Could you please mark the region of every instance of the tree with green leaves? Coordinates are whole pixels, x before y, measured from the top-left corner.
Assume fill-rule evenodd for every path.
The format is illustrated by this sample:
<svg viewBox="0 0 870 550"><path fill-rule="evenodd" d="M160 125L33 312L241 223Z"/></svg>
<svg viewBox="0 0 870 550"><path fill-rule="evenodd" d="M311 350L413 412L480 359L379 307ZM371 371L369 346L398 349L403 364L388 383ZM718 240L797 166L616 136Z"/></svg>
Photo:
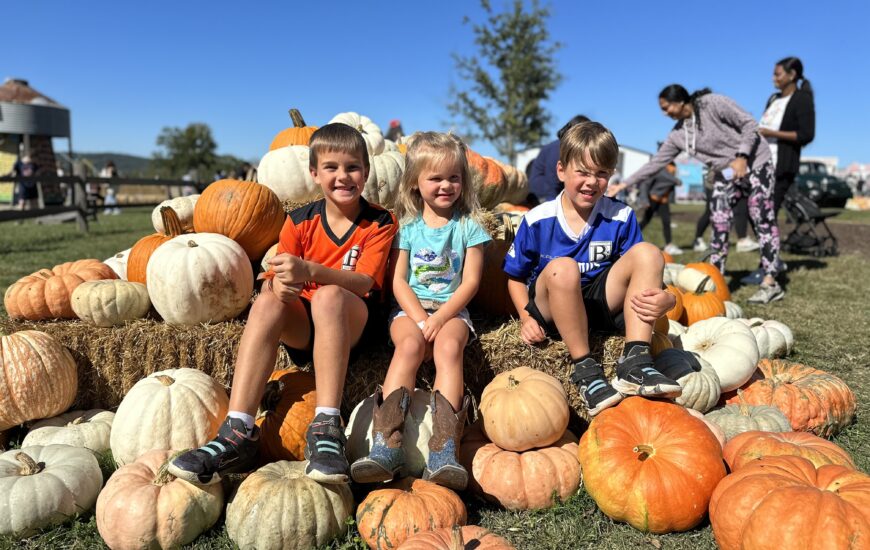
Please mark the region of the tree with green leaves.
<svg viewBox="0 0 870 550"><path fill-rule="evenodd" d="M171 177L180 177L193 171L198 175L195 179L210 178L219 161L216 152L217 146L209 126L203 123L192 123L183 129L176 127L164 127L157 139L157 146L163 149L154 154L154 161L164 175Z"/></svg>
<svg viewBox="0 0 870 550"><path fill-rule="evenodd" d="M482 138L494 145L497 151L513 164L519 149L540 144L547 134L546 129L552 118L542 104L563 79L556 68L553 56L561 46L558 42L551 42L546 26L550 11L534 0L527 12L523 0L516 0L503 12L494 12L488 0L481 0L481 4L486 13L486 23L472 24L477 50L474 55L465 56L453 55L460 78L468 82L468 88L463 90L451 89L454 101L447 105L452 115L462 117L469 126L467 136L472 139Z"/></svg>

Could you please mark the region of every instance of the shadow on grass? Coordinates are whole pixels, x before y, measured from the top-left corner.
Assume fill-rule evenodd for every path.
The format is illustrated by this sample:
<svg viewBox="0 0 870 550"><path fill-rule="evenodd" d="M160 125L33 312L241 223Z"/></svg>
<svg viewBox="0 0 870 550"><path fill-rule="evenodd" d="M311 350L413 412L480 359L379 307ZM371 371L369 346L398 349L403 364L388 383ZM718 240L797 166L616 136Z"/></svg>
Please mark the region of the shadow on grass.
<svg viewBox="0 0 870 550"><path fill-rule="evenodd" d="M807 259L797 260L791 259L786 262L788 266L788 270L780 274L778 278L779 282L784 288L788 286L790 279L789 274L796 271L808 270L808 271L828 268L828 263L817 259ZM726 273L732 278L728 285L730 293L733 293L745 286L755 286L748 284L742 283L741 279L751 274L754 270L741 269L743 270L730 270Z"/></svg>

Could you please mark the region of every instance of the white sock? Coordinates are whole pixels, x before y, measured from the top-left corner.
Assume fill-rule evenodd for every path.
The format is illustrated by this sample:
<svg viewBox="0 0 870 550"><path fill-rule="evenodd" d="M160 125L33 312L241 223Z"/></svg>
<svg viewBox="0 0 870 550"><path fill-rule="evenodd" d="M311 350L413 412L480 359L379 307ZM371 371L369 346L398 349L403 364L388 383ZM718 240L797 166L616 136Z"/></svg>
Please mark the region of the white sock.
<svg viewBox="0 0 870 550"><path fill-rule="evenodd" d="M228 417L242 420L245 424L247 431L247 435L251 436L255 423L254 417L248 414L236 411L229 411Z"/></svg>
<svg viewBox="0 0 870 550"><path fill-rule="evenodd" d="M315 407L315 416L322 413L332 416L340 416L340 411L338 408L330 407Z"/></svg>

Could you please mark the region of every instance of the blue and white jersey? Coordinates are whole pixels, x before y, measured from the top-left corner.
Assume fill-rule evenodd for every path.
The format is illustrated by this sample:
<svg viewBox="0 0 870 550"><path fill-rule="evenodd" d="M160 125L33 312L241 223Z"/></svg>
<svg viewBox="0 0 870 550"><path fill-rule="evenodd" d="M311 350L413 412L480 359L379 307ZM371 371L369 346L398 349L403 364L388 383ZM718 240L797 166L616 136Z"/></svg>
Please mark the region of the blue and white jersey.
<svg viewBox="0 0 870 550"><path fill-rule="evenodd" d="M636 217L632 209L623 202L603 196L596 202L587 224L578 235L568 225L562 205L560 193L557 197L534 208L525 215L520 224L513 243L505 258L503 269L509 276L526 280L528 285L532 285L550 260L568 256L576 261L581 274L581 285L587 284L624 254L635 244L643 240Z"/></svg>

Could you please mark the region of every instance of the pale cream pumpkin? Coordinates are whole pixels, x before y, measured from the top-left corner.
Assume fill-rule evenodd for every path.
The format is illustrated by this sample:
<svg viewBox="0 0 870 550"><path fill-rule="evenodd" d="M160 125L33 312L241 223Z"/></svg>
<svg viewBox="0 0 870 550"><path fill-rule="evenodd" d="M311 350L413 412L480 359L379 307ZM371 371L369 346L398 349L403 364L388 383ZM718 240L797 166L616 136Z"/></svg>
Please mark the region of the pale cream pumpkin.
<svg viewBox="0 0 870 550"><path fill-rule="evenodd" d="M791 353L793 347L794 341L793 333L789 327L783 323L773 320L764 320L760 318L753 318L749 319L739 319L751 329L756 339L759 351L760 358L766 359L783 357Z"/></svg>
<svg viewBox="0 0 870 550"><path fill-rule="evenodd" d="M41 446L56 444L60 444L86 448L98 453L102 453L110 448L110 435L115 412L98 409L73 411L51 418L36 422L22 441L22 447Z"/></svg>
<svg viewBox="0 0 870 550"><path fill-rule="evenodd" d="M428 442L432 435L432 414L429 407L430 393L420 389L415 389L409 405L404 424L402 446L405 456L405 463L400 473L401 476L421 477L429 455ZM358 404L351 413L346 429L347 442L346 449L348 460L352 462L369 454L372 443L372 396Z"/></svg>
<svg viewBox="0 0 870 550"><path fill-rule="evenodd" d="M688 327L685 333L679 336L675 346L693 352L710 363L719 377L722 392L734 390L750 379L759 359L758 347L752 331L744 324L738 320L730 320L723 317L713 317L695 323Z"/></svg>
<svg viewBox="0 0 870 550"><path fill-rule="evenodd" d="M299 203L306 203L321 197L322 193L320 186L312 178L309 167L309 147L300 145L295 145L280 148L270 151L262 157L258 167L257 178L259 183L271 189L281 201L291 201Z"/></svg>
<svg viewBox="0 0 870 550"><path fill-rule="evenodd" d="M253 272L247 255L240 245L231 239L222 235L209 233L199 233L176 237L160 246L149 259L147 270L147 283L148 293L156 310L167 323L185 325L222 322L236 317L249 305L253 289Z"/></svg>
<svg viewBox="0 0 870 550"><path fill-rule="evenodd" d="M146 452L154 449L179 450L199 447L214 438L227 413L229 402L225 389L208 375L195 369L184 368L158 371L137 382L126 395L118 408L112 429L110 441L112 453L117 464L122 465L133 461Z"/></svg>
<svg viewBox="0 0 870 550"><path fill-rule="evenodd" d="M397 143L391 140L384 138L384 153L396 151L394 152L401 152Z"/></svg>
<svg viewBox="0 0 870 550"><path fill-rule="evenodd" d="M679 336L680 336L686 332L686 327L679 322L671 319L668 319L668 336L672 343L676 345Z"/></svg>
<svg viewBox="0 0 870 550"><path fill-rule="evenodd" d="M693 409L702 413L708 411L716 405L721 395L721 385L718 375L709 362L693 353L677 349L667 349L654 358L655 368L664 375L678 382L682 388L682 394L675 399L676 403L689 409Z"/></svg>
<svg viewBox="0 0 870 550"><path fill-rule="evenodd" d="M716 287L715 282L704 273L691 267L684 267L677 276L676 281L677 286L685 291L696 292L716 292Z"/></svg>
<svg viewBox="0 0 870 550"><path fill-rule="evenodd" d="M401 183L405 164L405 157L397 151L393 152L388 151L370 158L370 172L363 191L363 197L369 201L387 208L394 208L399 188Z"/></svg>
<svg viewBox="0 0 870 550"><path fill-rule="evenodd" d="M566 392L558 380L547 374L528 367L519 367L510 371L499 374L484 388L480 403L480 410L484 432L491 441L503 449L514 451L524 451L532 448L548 446L559 440L566 431L569 418L569 410Z"/></svg>
<svg viewBox="0 0 870 550"><path fill-rule="evenodd" d="M749 431L780 432L787 432L792 431L791 425L787 417L776 407L764 405L731 404L707 413L705 417L708 421L713 422L720 426L725 433L726 440L730 440L737 435Z"/></svg>
<svg viewBox="0 0 870 550"><path fill-rule="evenodd" d="M98 462L91 450L63 445L51 445L20 448L0 454L0 535L13 535L24 538L36 533L39 529L61 523L73 515L85 512L93 507L102 486L103 478Z"/></svg>
<svg viewBox="0 0 870 550"><path fill-rule="evenodd" d="M152 211L151 220L156 233L166 233L161 213L161 208L168 207L175 211L184 232L188 232L193 231L193 216L196 203L200 196L199 194L178 197L163 201Z"/></svg>
<svg viewBox="0 0 870 550"><path fill-rule="evenodd" d="M335 115L328 123L343 123L353 127L361 133L366 143L367 148L370 155L379 155L383 153L385 145L383 135L378 125L373 122L370 118L355 112L346 112Z"/></svg>
<svg viewBox="0 0 870 550"><path fill-rule="evenodd" d="M102 262L110 267L120 280L127 280L127 261L132 248L127 249L122 251L107 259Z"/></svg>
<svg viewBox="0 0 870 550"><path fill-rule="evenodd" d="M152 305L146 287L143 283L130 282L119 280L101 280L82 283L72 292L71 303L73 310L79 318L88 323L100 327L110 327L144 317Z"/></svg>
<svg viewBox="0 0 870 550"><path fill-rule="evenodd" d="M666 285L677 285L678 277L681 271L685 270L685 265L677 263L666 263L664 267L663 274L663 283Z"/></svg>
<svg viewBox="0 0 870 550"><path fill-rule="evenodd" d="M726 313L725 317L729 319L738 319L743 318L743 311L741 307L737 304L729 300L724 301Z"/></svg>
<svg viewBox="0 0 870 550"><path fill-rule="evenodd" d="M223 489L220 483L201 486L174 477L166 471L166 464L174 456L172 451L154 450L146 453L132 463L121 467L115 471L98 497L96 508L96 522L99 533L111 550L138 550L144 548L177 548L192 541L217 522L223 510Z"/></svg>
<svg viewBox="0 0 870 550"><path fill-rule="evenodd" d="M242 483L227 507L226 516L226 528L228 536L241 548L255 548L259 550L288 550L316 548L324 546L347 531L347 518L354 514L354 500L348 485L342 484L321 484L304 475L305 462L278 461L267 465L248 476Z"/></svg>
<svg viewBox="0 0 870 550"><path fill-rule="evenodd" d="M70 352L53 337L40 331L26 330L7 335L0 333L0 432L28 421L52 417L67 410L76 397L78 379L76 363Z"/></svg>

